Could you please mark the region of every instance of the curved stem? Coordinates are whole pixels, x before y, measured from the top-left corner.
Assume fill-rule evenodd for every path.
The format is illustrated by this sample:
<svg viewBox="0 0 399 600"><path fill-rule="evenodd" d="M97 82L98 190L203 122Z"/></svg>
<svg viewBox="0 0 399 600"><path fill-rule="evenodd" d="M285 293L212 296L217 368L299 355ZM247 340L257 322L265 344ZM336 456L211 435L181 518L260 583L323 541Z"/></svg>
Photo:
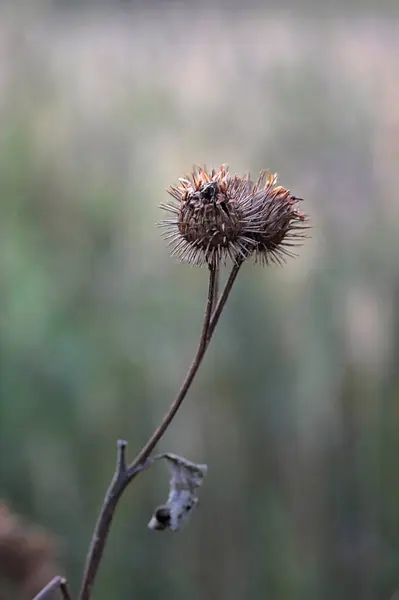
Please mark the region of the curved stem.
<svg viewBox="0 0 399 600"><path fill-rule="evenodd" d="M127 486L139 472L143 471L151 465L151 461L147 461L133 468L127 468L125 454L127 442L123 440L118 440L117 449L117 461L114 475L106 493L93 533L87 557L83 580L79 597L80 600L89 600L91 597L91 592L107 540L111 523L119 500Z"/></svg>
<svg viewBox="0 0 399 600"><path fill-rule="evenodd" d="M217 293L218 269L215 264L209 265L209 281L207 302L203 326L199 343L196 354L178 393L160 424L136 457L130 465L126 465L125 451L127 443L121 439L118 443L118 454L115 472L106 494L92 537L85 568L79 600L90 600L92 589L102 557L117 504L127 486L135 477L138 473L148 468L158 457L149 458L149 456L167 429L180 407L199 368L239 271L242 261L233 267L224 289L215 307Z"/></svg>
<svg viewBox="0 0 399 600"><path fill-rule="evenodd" d="M218 270L217 265L213 264L209 266L209 281L207 302L203 326L199 343L196 354L178 393L160 424L145 445L131 464L132 468L140 464L146 460L161 438L170 424L180 407L200 366L209 342L209 331L214 303Z"/></svg>
<svg viewBox="0 0 399 600"><path fill-rule="evenodd" d="M56 576L35 596L33 600L44 600L49 599L54 597L53 592L58 588L64 600L71 600L71 598L67 584L66 580L60 576Z"/></svg>
<svg viewBox="0 0 399 600"><path fill-rule="evenodd" d="M115 473L107 491L93 534L88 554L80 593L79 600L90 600L92 589L102 557L108 536L111 523L119 500L127 486L137 474L152 464L152 460L147 460L150 454L166 430L182 403L201 363L209 341L208 332L210 325L214 301L217 273L216 265L209 265L209 280L208 293L205 316L200 340L195 357L189 369L185 379L176 397L159 426L139 453L135 460L130 465L126 466L125 452L126 442L118 441L118 455Z"/></svg>
<svg viewBox="0 0 399 600"><path fill-rule="evenodd" d="M54 591L55 590L60 588L60 584L62 580L62 576L56 576L32 599L35 600L44 600L48 597L51 598L51 596Z"/></svg>
<svg viewBox="0 0 399 600"><path fill-rule="evenodd" d="M65 600L71 600L71 596L69 590L67 581L64 577L60 583L60 587L61 593L64 599Z"/></svg>

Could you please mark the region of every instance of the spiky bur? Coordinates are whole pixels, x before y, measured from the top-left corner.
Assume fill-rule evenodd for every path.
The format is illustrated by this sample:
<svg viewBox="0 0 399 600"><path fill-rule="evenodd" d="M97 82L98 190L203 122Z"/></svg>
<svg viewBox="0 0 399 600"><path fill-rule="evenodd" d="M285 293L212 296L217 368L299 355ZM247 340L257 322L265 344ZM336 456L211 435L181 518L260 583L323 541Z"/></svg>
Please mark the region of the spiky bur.
<svg viewBox="0 0 399 600"><path fill-rule="evenodd" d="M251 191L253 195L253 204L259 212L259 222L260 228L252 237L256 243L255 252L255 260L265 265L272 263L282 264L287 257L292 257L296 255L290 248L300 246L306 236L306 232L309 228L307 215L299 210L299 203L302 199L292 195L290 191L281 186L277 186L278 178L277 174L272 174L266 171L262 171L254 185L251 181Z"/></svg>
<svg viewBox="0 0 399 600"><path fill-rule="evenodd" d="M277 185L277 176L263 171L255 183L248 176L242 177L230 174L227 166L223 165L218 169L212 169L209 173L205 168L195 167L190 175L179 179L179 185L172 186L167 190L173 199L160 207L172 214L173 218L162 221L160 225L165 227L165 238L170 242L171 254L188 263L199 265L206 263L219 265L230 259L236 264L253 256L265 265L271 262L282 262L286 256L291 254L287 246L299 245L304 235L306 216L297 209L299 200L283 187Z"/></svg>

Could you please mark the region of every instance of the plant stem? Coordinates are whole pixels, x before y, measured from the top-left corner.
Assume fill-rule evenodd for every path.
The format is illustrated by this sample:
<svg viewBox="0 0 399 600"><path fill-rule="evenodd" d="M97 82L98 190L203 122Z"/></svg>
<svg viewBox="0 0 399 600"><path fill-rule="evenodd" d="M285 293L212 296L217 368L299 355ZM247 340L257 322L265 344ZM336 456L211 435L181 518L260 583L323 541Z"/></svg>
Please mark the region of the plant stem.
<svg viewBox="0 0 399 600"><path fill-rule="evenodd" d="M71 600L66 580L60 576L56 576L35 596L33 600L46 600L46 598L53 598L53 592L57 589L59 589L64 600Z"/></svg>
<svg viewBox="0 0 399 600"><path fill-rule="evenodd" d="M82 600L90 600L92 588L97 574L108 536L111 523L119 500L124 490L137 474L150 466L151 461L148 461L134 467L126 467L126 461L125 454L127 442L123 440L118 440L117 449L117 459L115 473L106 493L95 527L92 537L87 557L79 599Z"/></svg>
<svg viewBox="0 0 399 600"><path fill-rule="evenodd" d="M208 294L204 321L200 339L196 354L178 393L160 424L140 451L136 458L126 467L125 451L127 443L123 441L118 441L118 452L116 469L112 480L107 491L93 534L88 554L80 593L79 600L90 600L92 590L107 540L111 523L119 500L127 486L137 474L150 466L154 461L148 458L167 429L180 407L189 389L202 361L229 295L242 263L241 261L233 267L224 289L216 305L219 270L216 264L209 264L209 277ZM39 597L34 600L41 600Z"/></svg>
<svg viewBox="0 0 399 600"><path fill-rule="evenodd" d="M215 268L216 272L215 274L215 278L214 293L213 298L212 315L219 298L220 275L220 266L216 264Z"/></svg>
<svg viewBox="0 0 399 600"><path fill-rule="evenodd" d="M214 303L214 296L216 289L216 283L218 271L216 265L209 265L209 281L207 302L203 326L199 343L196 354L189 369L178 393L160 424L145 445L131 464L131 468L141 463L146 460L170 424L180 407L188 391L201 363L207 348L209 340L209 331Z"/></svg>
<svg viewBox="0 0 399 600"><path fill-rule="evenodd" d="M228 298L239 271L244 261L241 261L234 264L222 293L214 310L211 321L209 326L208 333L207 346L211 339L220 317Z"/></svg>
<svg viewBox="0 0 399 600"><path fill-rule="evenodd" d="M60 587L61 593L64 599L65 600L71 600L71 598L68 586L67 581L64 577L60 582Z"/></svg>
<svg viewBox="0 0 399 600"><path fill-rule="evenodd" d="M188 391L202 361L229 295L242 263L241 262L234 265L231 272L224 289L215 308L214 307L214 301L219 271L217 266L209 266L210 274L207 304L203 327L199 344L195 357L188 371L184 381L177 395L163 419L161 423L141 450L129 467L133 469L135 468L148 458L152 451L167 429L180 407Z"/></svg>
<svg viewBox="0 0 399 600"><path fill-rule="evenodd" d="M209 266L209 282L206 309L202 331L196 354L183 383L177 395L159 426L139 453L134 461L127 468L125 456L126 442L118 441L118 452L117 465L114 476L107 491L93 534L88 554L80 593L79 600L90 600L92 590L107 540L111 523L119 500L125 489L137 474L153 463L147 460L150 454L166 430L182 403L201 363L209 341L208 335L214 302L215 285L217 272L215 264Z"/></svg>

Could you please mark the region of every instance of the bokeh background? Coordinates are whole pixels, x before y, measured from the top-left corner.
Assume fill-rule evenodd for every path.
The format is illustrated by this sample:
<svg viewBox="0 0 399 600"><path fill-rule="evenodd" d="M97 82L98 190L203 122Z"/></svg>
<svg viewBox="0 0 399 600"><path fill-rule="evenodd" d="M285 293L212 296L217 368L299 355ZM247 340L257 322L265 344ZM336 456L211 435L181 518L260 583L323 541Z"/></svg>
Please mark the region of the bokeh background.
<svg viewBox="0 0 399 600"><path fill-rule="evenodd" d="M399 25L394 5L303 3L265 4L138 3L126 2L1 2L0 17L0 498L6 506L55 538L54 559L76 592L95 518L114 468L116 438L128 439L131 459L163 416L186 371L199 337L207 286L207 270L181 265L170 257L155 222L163 217L157 205L167 198L164 189L196 164L219 165L227 162L234 172L278 171L281 183L306 200L303 207L311 216L312 234L298 256L281 269L246 265L238 279L207 357L183 408L159 448L210 465L198 508L189 524L178 534L152 532L146 528L154 507L166 499L169 477L161 464L139 477L124 495L117 513L93 596L98 600L138 598L157 599L389 600L399 594L399 156ZM26 589L14 585L2 559L0 591L8 599L30 600Z"/></svg>

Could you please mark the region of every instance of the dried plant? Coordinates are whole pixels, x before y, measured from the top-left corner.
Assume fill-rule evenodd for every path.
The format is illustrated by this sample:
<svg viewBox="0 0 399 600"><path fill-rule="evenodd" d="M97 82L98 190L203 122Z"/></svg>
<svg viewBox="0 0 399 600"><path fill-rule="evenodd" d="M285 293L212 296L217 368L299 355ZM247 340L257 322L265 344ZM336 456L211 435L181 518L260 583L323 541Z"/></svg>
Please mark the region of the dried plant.
<svg viewBox="0 0 399 600"><path fill-rule="evenodd" d="M7 505L3 503L0 507L0 579L13 589L15 595L22 600L28 600L41 589L48 579L56 574L59 568L55 559L55 544L53 538L47 532L36 526L26 523L18 516L11 512Z"/></svg>
<svg viewBox="0 0 399 600"><path fill-rule="evenodd" d="M180 407L199 368L242 264L252 258L261 264L282 263L288 256L294 256L292 248L301 244L308 228L306 215L299 210L299 199L282 186L277 186L277 175L262 171L256 181L252 181L249 175L242 177L230 174L228 167L223 165L218 169L194 168L191 174L179 179L179 183L167 189L173 199L160 206L172 216L160 222L160 226L165 228L165 237L170 243L171 254L192 265L207 265L209 273L208 290L204 320L197 351L180 389L160 424L130 464L126 460L126 441L118 440L116 469L104 499L88 551L79 600L90 600L112 520L119 500L127 486L138 474L147 469L157 460L165 459L171 471L170 489L167 502L156 509L148 525L152 529L158 531L177 531L197 504L197 493L207 469L207 465L199 465L170 453L153 456L152 452L166 431ZM43 600L58 587L66 600L70 600L64 579L54 578L34 600ZM231 269L223 290L218 294L220 268L231 262Z"/></svg>
<svg viewBox="0 0 399 600"><path fill-rule="evenodd" d="M188 518L192 511L198 503L197 490L200 486L207 471L207 465L199 465L176 455L169 453L158 456L167 460L171 474L169 495L166 503L156 509L148 525L150 529L161 531L169 529L173 531L178 531L182 525Z"/></svg>
<svg viewBox="0 0 399 600"><path fill-rule="evenodd" d="M277 186L277 175L263 170L255 183L248 177L232 176L224 164L218 170L212 169L209 174L205 168L196 167L190 175L179 179L179 185L171 186L168 191L173 200L160 206L173 215L172 219L162 221L161 225L166 228L165 238L170 241L171 253L179 257L182 261L194 264L214 264L225 263L227 258L236 263L247 260L253 254L265 264L272 262L280 262L284 256L293 256L286 248L300 243L307 228L304 214L298 210L299 199L281 186Z"/></svg>

